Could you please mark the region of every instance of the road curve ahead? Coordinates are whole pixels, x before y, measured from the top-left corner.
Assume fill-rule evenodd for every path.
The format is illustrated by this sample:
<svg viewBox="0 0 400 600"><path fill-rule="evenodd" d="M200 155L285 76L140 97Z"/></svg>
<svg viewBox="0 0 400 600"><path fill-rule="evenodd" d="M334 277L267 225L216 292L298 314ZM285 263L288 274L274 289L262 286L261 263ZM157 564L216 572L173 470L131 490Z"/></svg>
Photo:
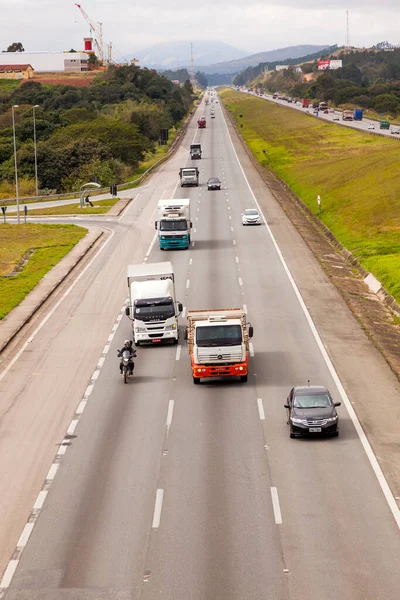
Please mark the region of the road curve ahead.
<svg viewBox="0 0 400 600"><path fill-rule="evenodd" d="M183 334L179 346L139 347L134 380L125 386L117 371L116 349L130 333L130 322L115 311L109 350L100 364L87 405L71 436L37 523L29 537L4 598L11 600L258 600L395 600L400 597L400 533L344 405L340 406L341 434L340 439L289 440L283 405L291 386L310 381L328 386L337 401L341 398L267 226L241 227L241 212L256 205L231 141L220 105L215 105L216 119L210 119L209 107L200 106L176 158L157 175L157 185L147 199L144 229L153 226L153 212L159 197L191 198L194 229L191 248L186 251L160 251L155 242L140 258L152 262L171 260L175 270L178 298L187 309L245 306L254 329L248 382L206 382L194 387ZM112 252L99 258L111 275L113 266L122 282L129 257L125 248L130 235L141 235L135 220L120 220L121 235L113 240ZM201 187L186 190L176 186L178 167L190 162L187 149L193 140L202 144L203 158L195 163L201 171ZM208 192L205 183L209 176L220 177L223 190ZM115 283L116 304L122 307L127 289ZM207 129L196 130L197 115L206 112ZM98 303L104 303L102 286L97 285ZM267 192L260 187L256 194L260 199ZM64 369L75 369L72 357ZM101 262L96 275L101 277Z"/></svg>

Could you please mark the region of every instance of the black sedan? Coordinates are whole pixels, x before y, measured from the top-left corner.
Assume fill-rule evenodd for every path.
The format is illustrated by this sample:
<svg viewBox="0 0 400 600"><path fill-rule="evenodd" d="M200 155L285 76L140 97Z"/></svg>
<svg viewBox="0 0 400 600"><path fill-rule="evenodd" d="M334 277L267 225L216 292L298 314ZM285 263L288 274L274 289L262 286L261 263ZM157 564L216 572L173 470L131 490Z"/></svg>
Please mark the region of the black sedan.
<svg viewBox="0 0 400 600"><path fill-rule="evenodd" d="M339 435L339 418L336 411L336 407L340 406L341 402L334 402L327 388L320 386L297 386L291 390L284 406L287 410L290 439L303 435L324 434L336 437Z"/></svg>
<svg viewBox="0 0 400 600"><path fill-rule="evenodd" d="M221 182L218 178L214 177L210 178L209 178L207 182L207 186L208 190L221 190Z"/></svg>

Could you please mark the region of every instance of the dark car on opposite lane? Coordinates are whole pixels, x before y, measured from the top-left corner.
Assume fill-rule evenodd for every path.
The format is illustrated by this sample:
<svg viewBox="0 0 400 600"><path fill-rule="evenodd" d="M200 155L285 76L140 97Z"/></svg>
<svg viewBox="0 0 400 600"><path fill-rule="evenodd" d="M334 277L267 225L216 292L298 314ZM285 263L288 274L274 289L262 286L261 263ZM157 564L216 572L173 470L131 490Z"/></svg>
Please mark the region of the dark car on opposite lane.
<svg viewBox="0 0 400 600"><path fill-rule="evenodd" d="M341 402L334 402L330 393L324 386L314 386L299 386L292 388L287 399L287 403L284 405L287 410L288 417L289 433L290 437L294 438L298 435L305 435L324 434L337 437L339 434L339 418L335 407L340 406Z"/></svg>

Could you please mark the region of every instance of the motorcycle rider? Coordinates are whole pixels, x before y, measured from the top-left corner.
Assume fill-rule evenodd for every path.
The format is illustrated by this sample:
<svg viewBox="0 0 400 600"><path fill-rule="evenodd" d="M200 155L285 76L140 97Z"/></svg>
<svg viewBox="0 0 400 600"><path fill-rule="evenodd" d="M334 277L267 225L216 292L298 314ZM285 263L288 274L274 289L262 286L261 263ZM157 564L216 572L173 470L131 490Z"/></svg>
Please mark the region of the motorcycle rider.
<svg viewBox="0 0 400 600"><path fill-rule="evenodd" d="M136 355L136 350L133 349L131 340L125 340L124 345L121 350L118 350L118 357L122 357L124 351L129 351L130 355L129 361L130 375L134 374L133 373L134 365L133 359ZM120 365L120 372L122 375L123 369L123 364L121 360Z"/></svg>

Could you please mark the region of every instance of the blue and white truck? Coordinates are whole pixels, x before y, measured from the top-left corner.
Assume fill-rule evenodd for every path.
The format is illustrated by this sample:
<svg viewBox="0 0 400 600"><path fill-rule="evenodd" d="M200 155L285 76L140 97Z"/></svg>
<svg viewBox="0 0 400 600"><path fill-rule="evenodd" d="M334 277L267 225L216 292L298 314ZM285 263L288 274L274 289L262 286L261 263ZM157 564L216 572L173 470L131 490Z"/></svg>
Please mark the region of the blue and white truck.
<svg viewBox="0 0 400 600"><path fill-rule="evenodd" d="M158 232L159 244L160 249L188 249L190 244L192 223L190 219L190 199L162 199L158 201L157 210L157 220L155 223L155 228Z"/></svg>

